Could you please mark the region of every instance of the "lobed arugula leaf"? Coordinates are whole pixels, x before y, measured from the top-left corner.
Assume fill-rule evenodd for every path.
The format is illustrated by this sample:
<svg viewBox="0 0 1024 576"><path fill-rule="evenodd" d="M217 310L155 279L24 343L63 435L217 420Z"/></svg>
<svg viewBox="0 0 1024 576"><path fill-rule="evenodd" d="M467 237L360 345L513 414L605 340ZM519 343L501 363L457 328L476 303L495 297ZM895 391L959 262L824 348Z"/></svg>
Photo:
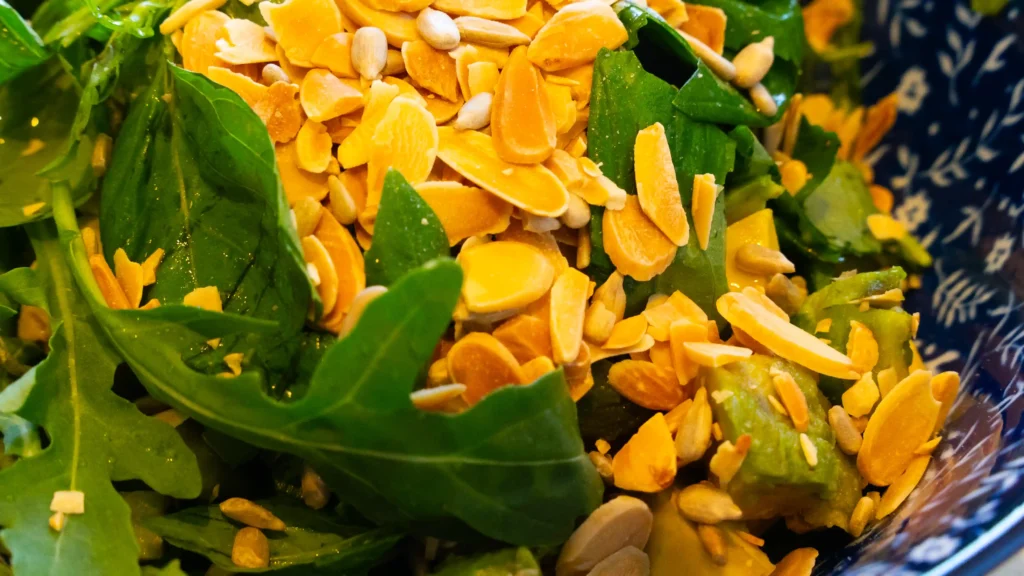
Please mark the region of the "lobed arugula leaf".
<svg viewBox="0 0 1024 576"><path fill-rule="evenodd" d="M50 54L39 36L28 23L23 20L16 10L4 0L0 0L0 30L4 31L0 36L0 84L4 84L25 70L32 68L42 63L49 58Z"/></svg>
<svg viewBox="0 0 1024 576"><path fill-rule="evenodd" d="M435 576L516 576L541 573L539 564L529 549L525 548L517 548L515 549L506 549L481 555L471 558L462 558L446 561L435 574Z"/></svg>
<svg viewBox="0 0 1024 576"><path fill-rule="evenodd" d="M692 197L693 178L696 174L713 173L720 184L733 168L736 145L728 135L714 125L695 121L674 108L672 103L678 90L645 71L634 53L602 51L597 57L588 134L591 157L602 165L603 173L630 194L636 193L633 148L636 132L658 121L664 125L672 153L683 206L689 208ZM725 201L717 202L708 249L702 251L695 239L678 250L675 260L663 274L649 283L646 292L632 285L630 292L650 295L654 291L668 294L679 289L692 299L713 318L720 320L715 304L718 297L728 291L725 269ZM603 250L603 239L600 231L602 210L595 208L591 224L592 242L591 266L587 271L600 282L614 269ZM632 106L621 106L621 102L630 102Z"/></svg>
<svg viewBox="0 0 1024 576"><path fill-rule="evenodd" d="M124 248L132 260L140 261L160 247L166 254L148 296L164 303L179 302L195 288L214 285L219 289L226 312L277 322L278 330L272 334L249 334L225 341L218 350L192 358L193 364L221 372L224 353L241 351L269 372L275 384L292 371L299 338L312 296L301 250L277 172L274 148L262 122L235 93L191 72L169 65L161 66L151 85L132 105L116 145L112 163L104 181L100 209L101 236L109 260L117 248Z"/></svg>
<svg viewBox="0 0 1024 576"><path fill-rule="evenodd" d="M374 227L374 236L372 246L364 255L367 285L379 285L390 286L408 272L436 258L448 256L450 252L447 236L436 214L399 172L389 168L384 180L380 206Z"/></svg>
<svg viewBox="0 0 1024 576"><path fill-rule="evenodd" d="M247 569L236 566L230 558L234 538L241 526L225 517L217 506L204 506L189 508L166 516L149 518L144 525L173 545L205 556L217 566L232 573L254 573L273 572L277 575L307 576L345 574L359 574L378 563L404 536L388 528L378 529L347 525L331 513L313 511L300 502L285 498L257 502L282 519L288 527L283 533L266 531L270 546L270 565L263 569Z"/></svg>
<svg viewBox="0 0 1024 576"><path fill-rule="evenodd" d="M448 324L461 289L462 273L456 262L439 259L410 273L367 307L353 332L326 351L302 399L289 403L279 402L264 394L258 374L250 370L231 380L198 374L183 362L180 351L197 338L187 327L147 312L109 311L91 278L67 188L58 193L55 214L75 275L112 346L120 352L150 393L204 424L260 447L287 452L307 459L326 481L364 515L380 524L395 524L431 534L450 535L468 526L492 538L525 545L562 542L573 529L576 518L592 511L601 501L602 483L584 452L577 428L576 412L561 372L551 373L531 385L502 388L465 413L450 415L421 412L414 407L408 395Z"/></svg>
<svg viewBox="0 0 1024 576"><path fill-rule="evenodd" d="M30 228L39 271L46 286L54 331L48 357L0 395L2 411L44 428L51 445L36 454L23 453L23 457L0 472L0 523L4 545L11 551L13 568L20 574L69 573L88 575L138 574L137 551L129 507L115 490L111 482L139 479L161 493L189 499L199 494L200 478L196 460L174 429L162 421L144 416L134 405L111 392L115 368L120 360L102 332L69 271L52 224L39 223ZM56 490L78 490L85 493L86 514L69 516L61 533L49 529L50 501ZM71 199L65 186L66 201Z"/></svg>

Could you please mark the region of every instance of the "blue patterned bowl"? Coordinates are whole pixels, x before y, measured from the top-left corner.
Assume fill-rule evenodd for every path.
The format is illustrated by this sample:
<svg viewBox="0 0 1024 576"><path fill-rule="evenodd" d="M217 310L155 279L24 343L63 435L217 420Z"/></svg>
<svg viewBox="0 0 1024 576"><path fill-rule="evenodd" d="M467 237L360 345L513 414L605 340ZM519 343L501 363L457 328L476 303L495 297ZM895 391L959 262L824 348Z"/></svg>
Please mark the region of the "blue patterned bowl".
<svg viewBox="0 0 1024 576"><path fill-rule="evenodd" d="M874 528L846 548L824 557L815 573L856 575L983 574L1024 546L1024 231L1024 37L1024 15L1015 1L997 17L983 17L971 10L969 0L874 0L865 3L863 36L874 43L875 53L862 64L864 100L871 103L896 90L900 95L900 114L894 129L871 158L878 183L891 187L897 197L894 215L921 239L935 257L935 267L924 279L923 289L910 294L907 308L923 313L918 345L925 360L933 369L959 371L963 377L962 392L931 467L916 491L890 521Z"/></svg>

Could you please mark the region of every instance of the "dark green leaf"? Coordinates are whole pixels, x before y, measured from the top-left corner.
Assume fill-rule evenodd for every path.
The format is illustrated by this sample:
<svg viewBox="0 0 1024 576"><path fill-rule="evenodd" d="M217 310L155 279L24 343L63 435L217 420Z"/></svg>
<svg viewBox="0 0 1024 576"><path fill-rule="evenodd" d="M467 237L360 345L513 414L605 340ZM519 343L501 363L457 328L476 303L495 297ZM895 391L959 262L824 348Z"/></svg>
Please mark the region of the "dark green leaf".
<svg viewBox="0 0 1024 576"><path fill-rule="evenodd" d="M22 72L43 63L49 57L49 53L39 36L28 23L23 20L16 10L4 0L0 0L0 58L0 84L4 84Z"/></svg>
<svg viewBox="0 0 1024 576"><path fill-rule="evenodd" d="M727 183L731 186L741 184L764 175L771 175L774 179L779 180L780 176L774 160L761 143L758 138L749 127L740 125L734 128L727 134L736 144L736 156L735 169L729 176Z"/></svg>
<svg viewBox="0 0 1024 576"><path fill-rule="evenodd" d="M528 574L540 574L540 567L530 550L526 548L507 549L470 558L452 560L445 563L435 572L435 576L518 576Z"/></svg>
<svg viewBox="0 0 1024 576"><path fill-rule="evenodd" d="M768 88L781 111L774 116L766 116L758 111L749 98L715 75L704 63L699 62L697 69L681 88L675 101L675 106L692 118L699 121L723 124L762 127L770 125L777 121L795 86L795 82L788 82L786 75L776 72L772 78L777 85Z"/></svg>
<svg viewBox="0 0 1024 576"><path fill-rule="evenodd" d="M83 575L138 574L137 551L129 507L115 490L111 482L138 479L162 493L185 499L197 496L201 482L195 459L173 428L161 421L142 415L132 404L110 391L119 358L97 323L68 268L52 224L40 222L31 229L37 260L37 269L47 287L53 327L49 357L0 395L0 407L45 429L51 444L38 455L22 459L0 472L0 523L4 528L4 544L11 550L15 571L24 574L79 574ZM62 532L49 529L50 503L55 490L79 490L85 494L86 514L70 516ZM63 186L64 200L70 208L70 192Z"/></svg>
<svg viewBox="0 0 1024 576"><path fill-rule="evenodd" d="M645 422L653 416L654 412L639 406L621 396L607 381L607 375L613 361L607 360L596 363L591 367L595 384L577 403L577 408L581 435L586 445L592 445L600 438L614 444L627 440Z"/></svg>
<svg viewBox="0 0 1024 576"><path fill-rule="evenodd" d="M596 60L588 137L591 157L602 165L603 173L630 194L635 193L633 147L636 133L656 122L664 125L672 154L683 206L688 208L691 204L693 179L696 174L713 173L720 184L733 168L736 144L723 131L713 125L694 121L674 108L672 102L677 90L644 70L632 52L614 52L602 51ZM714 318L719 318L715 305L718 296L728 291L724 262L725 202L717 201L708 250L701 250L695 238L677 251L676 259L662 275L652 281L656 292L666 293L681 290ZM600 233L600 210L595 209L592 221L592 254L590 274L601 282L613 268L603 249L603 240ZM630 102L631 106L621 106L621 102Z"/></svg>
<svg viewBox="0 0 1024 576"><path fill-rule="evenodd" d="M722 9L726 13L727 21L725 46L734 51L738 51L748 45L770 36L774 38L776 62L780 59L799 65L803 57L804 43L804 34L802 14L799 0L763 0L759 2L750 2L742 0L702 0L702 4Z"/></svg>
<svg viewBox="0 0 1024 576"><path fill-rule="evenodd" d="M149 392L206 425L261 447L287 452L306 458L334 489L371 520L383 524L400 524L438 535L466 525L491 537L519 544L557 543L570 535L577 517L586 515L601 502L602 484L585 454L579 436L575 409L560 371L552 373L531 385L502 388L468 411L455 416L419 412L408 396L448 325L461 288L462 272L456 263L440 259L410 273L367 307L352 334L327 349L304 397L286 404L266 396L256 372L244 372L236 378L224 379L195 373L181 359L179 350L198 336L177 323L162 321L148 313L107 310L91 279L67 194L59 194L56 215L77 280L83 287L113 346L121 352Z"/></svg>
<svg viewBox="0 0 1024 576"><path fill-rule="evenodd" d="M273 572L277 574L310 575L359 574L378 562L401 540L402 536L389 529L368 529L363 527L346 525L330 513L313 511L300 502L287 498L257 502L272 512L288 526L285 532L264 531L270 543L270 566L264 569L245 569L232 564L231 553L234 537L242 526L224 517L217 506L194 507L166 516L147 519L145 525L173 545L205 556L222 569L235 573L252 573Z"/></svg>
<svg viewBox="0 0 1024 576"><path fill-rule="evenodd" d="M398 171L389 168L384 180L380 207L374 226L373 246L364 254L367 285L391 285L407 273L433 259L449 255L449 243L444 229L435 213Z"/></svg>
<svg viewBox="0 0 1024 576"><path fill-rule="evenodd" d="M278 330L272 334L248 335L224 341L220 349L194 362L220 372L223 353L242 352L278 379L290 371L310 300L310 286L297 236L289 220L288 209L277 172L274 148L262 122L235 93L189 71L170 66L158 73L151 87L136 99L115 146L113 162L105 178L100 217L103 244L109 261L117 248L124 248L133 261L141 261L160 247L166 254L147 297L166 303L181 302L184 296L199 286L217 286L226 312L278 322ZM167 102L162 98L167 92L173 97Z"/></svg>
<svg viewBox="0 0 1024 576"><path fill-rule="evenodd" d="M840 145L840 141L837 135L807 121L806 117L801 117L801 124L792 157L801 161L806 165L810 177L797 196L801 201L821 184L830 173L835 162Z"/></svg>

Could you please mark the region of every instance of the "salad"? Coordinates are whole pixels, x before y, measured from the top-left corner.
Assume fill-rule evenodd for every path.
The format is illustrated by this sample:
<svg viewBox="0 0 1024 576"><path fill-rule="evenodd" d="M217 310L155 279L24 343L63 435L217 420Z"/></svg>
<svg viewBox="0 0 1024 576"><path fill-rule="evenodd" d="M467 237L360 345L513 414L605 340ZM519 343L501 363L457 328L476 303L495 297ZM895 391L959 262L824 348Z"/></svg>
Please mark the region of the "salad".
<svg viewBox="0 0 1024 576"><path fill-rule="evenodd" d="M924 475L960 386L956 372L930 373L915 349L919 316L902 305L932 262L927 250L891 215L893 193L874 181L872 163L899 110L898 94L864 104L859 93L860 6L852 0L703 0L699 5L673 0L43 0L0 3L0 575L362 574L531 575L811 574L817 550L772 546L779 534L829 530L855 538L896 512Z"/></svg>

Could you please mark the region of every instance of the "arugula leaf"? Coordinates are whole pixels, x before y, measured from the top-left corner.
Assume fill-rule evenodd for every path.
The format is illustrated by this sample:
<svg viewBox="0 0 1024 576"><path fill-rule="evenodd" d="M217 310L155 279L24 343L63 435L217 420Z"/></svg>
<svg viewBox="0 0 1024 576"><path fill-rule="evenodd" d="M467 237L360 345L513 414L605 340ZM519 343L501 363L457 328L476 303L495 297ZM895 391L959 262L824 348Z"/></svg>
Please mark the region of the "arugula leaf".
<svg viewBox="0 0 1024 576"><path fill-rule="evenodd" d="M7 82L22 72L40 64L49 58L49 53L39 36L28 23L24 21L15 9L4 0L0 0L0 30L5 31L0 36L0 84Z"/></svg>
<svg viewBox="0 0 1024 576"><path fill-rule="evenodd" d="M694 121L674 108L672 103L678 90L643 69L634 53L601 51L596 61L588 137L591 157L602 165L603 173L630 194L636 193L633 148L636 133L657 121L664 125L672 154L683 206L689 208L692 198L693 177L697 174L714 173L718 183L724 182L727 174L733 169L736 144L722 130L711 124ZM725 202L717 202L708 249L702 251L695 240L678 250L675 260L664 273L652 281L646 293L683 291L713 318L720 319L715 304L718 297L728 291L724 260ZM600 234L602 209L594 208L591 222L592 256L588 273L601 282L614 268L603 249L603 238ZM638 291L634 284L627 293ZM631 102L630 107L622 106L621 102Z"/></svg>
<svg viewBox="0 0 1024 576"><path fill-rule="evenodd" d="M0 472L0 520L3 541L12 554L13 566L18 573L138 574L137 551L129 507L115 490L111 482L138 479L162 493L188 499L199 494L200 480L195 458L172 427L158 420L144 416L130 403L110 391L118 358L86 304L67 267L52 224L36 224L30 229L40 274L46 282L54 331L49 357L0 395L3 410L45 428L51 444L38 455L22 458ZM48 525L50 499L56 490L78 490L85 493L86 514L69 516L62 532L53 532Z"/></svg>
<svg viewBox="0 0 1024 576"><path fill-rule="evenodd" d="M749 2L742 0L701 0L702 4L722 9L726 15L728 23L725 41L726 47L736 52L748 45L770 36L774 37L776 58L799 64L803 58L804 46L804 29L801 9L799 0L764 0L757 2Z"/></svg>
<svg viewBox="0 0 1024 576"><path fill-rule="evenodd" d="M540 574L540 566L529 549L525 548L506 549L495 552L484 554L471 558L457 559L445 562L435 574L435 576L518 576L528 574Z"/></svg>
<svg viewBox="0 0 1024 576"><path fill-rule="evenodd" d="M222 569L234 573L252 573L273 572L280 575L304 575L361 573L381 560L404 536L390 529L368 529L364 527L347 525L330 513L313 511L299 502L286 497L257 502L282 519L288 527L284 533L266 531L270 546L270 565L263 569L247 569L236 566L231 559L232 542L241 525L226 518L216 505L189 508L166 516L149 518L144 525L173 545L205 556Z"/></svg>
<svg viewBox="0 0 1024 576"><path fill-rule="evenodd" d="M311 286L305 271L305 263L277 172L274 148L262 122L235 93L191 72L172 66L162 67L148 90L134 101L115 147L112 163L103 183L100 214L102 240L109 260L117 248L124 248L132 260L140 261L160 247L166 255L148 295L165 303L179 302L195 288L214 285L220 290L226 312L278 322L278 330L274 334L246 335L224 342L216 352L194 360L197 366L205 364L220 372L223 354L233 351L245 352L270 373L275 383L290 371L311 297Z"/></svg>
<svg viewBox="0 0 1024 576"><path fill-rule="evenodd" d="M153 315L165 307L148 312L108 310L91 277L67 188L58 192L55 214L72 268L108 338L151 393L204 424L252 444L301 456L340 494L368 518L380 524L398 524L437 535L449 534L467 525L493 538L524 545L562 542L573 529L575 519L592 511L601 501L602 483L584 452L577 428L576 412L561 372L550 373L530 386L504 387L461 415L423 413L414 407L408 395L447 327L460 292L462 276L459 266L450 260L437 260L408 274L367 307L352 334L327 349L302 399L287 404L266 396L256 371L225 379L195 373L181 359L180 350L198 336L184 325Z"/></svg>
<svg viewBox="0 0 1024 576"><path fill-rule="evenodd" d="M380 208L375 222L373 243L364 255L367 285L379 285L390 286L408 272L435 258L444 257L450 254L448 239L443 227L435 213L398 171L389 168L384 180Z"/></svg>

